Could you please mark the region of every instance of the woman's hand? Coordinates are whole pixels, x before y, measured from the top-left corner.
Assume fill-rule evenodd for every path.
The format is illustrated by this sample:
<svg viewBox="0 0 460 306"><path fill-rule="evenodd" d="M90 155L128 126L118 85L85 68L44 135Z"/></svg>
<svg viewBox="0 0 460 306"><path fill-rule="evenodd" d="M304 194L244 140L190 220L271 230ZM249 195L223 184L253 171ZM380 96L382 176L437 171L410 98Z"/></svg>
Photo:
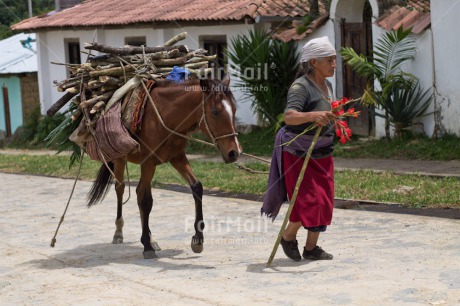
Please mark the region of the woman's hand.
<svg viewBox="0 0 460 306"><path fill-rule="evenodd" d="M323 111L303 112L299 112L295 110L287 110L284 115L284 120L287 125L298 125L310 122L318 126L324 126L328 124L332 120L334 116L331 111Z"/></svg>
<svg viewBox="0 0 460 306"><path fill-rule="evenodd" d="M323 127L324 126L325 126L332 120L333 116L332 112L328 111L317 111L315 112L310 112L315 118L313 122L315 123L315 125Z"/></svg>

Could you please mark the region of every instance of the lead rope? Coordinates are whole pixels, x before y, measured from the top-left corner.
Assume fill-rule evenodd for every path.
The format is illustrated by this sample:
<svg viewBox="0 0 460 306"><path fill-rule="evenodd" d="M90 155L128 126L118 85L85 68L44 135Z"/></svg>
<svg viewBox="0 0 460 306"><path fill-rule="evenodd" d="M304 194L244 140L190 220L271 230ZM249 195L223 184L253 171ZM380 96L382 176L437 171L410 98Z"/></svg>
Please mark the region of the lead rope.
<svg viewBox="0 0 460 306"><path fill-rule="evenodd" d="M82 151L82 154L80 158L80 162L78 170L76 177L74 181L73 187L70 194L69 198L64 211L60 219L60 222L59 222L54 235L51 241L51 242L50 246L54 248L56 241L56 237L58 233L60 227L64 220L64 218L68 208L76 186L76 184L80 174L83 161L84 153L84 151Z"/></svg>

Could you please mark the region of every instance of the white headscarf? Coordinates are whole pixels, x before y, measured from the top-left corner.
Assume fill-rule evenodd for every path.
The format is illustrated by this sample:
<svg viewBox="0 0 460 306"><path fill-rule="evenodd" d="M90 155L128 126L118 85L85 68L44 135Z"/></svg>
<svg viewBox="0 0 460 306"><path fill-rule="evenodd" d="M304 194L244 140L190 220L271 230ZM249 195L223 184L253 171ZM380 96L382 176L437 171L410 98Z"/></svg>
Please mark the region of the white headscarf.
<svg viewBox="0 0 460 306"><path fill-rule="evenodd" d="M317 58L327 57L336 55L336 51L326 35L324 37L313 39L308 42L303 46L302 51L301 58L300 62L306 62L312 59Z"/></svg>

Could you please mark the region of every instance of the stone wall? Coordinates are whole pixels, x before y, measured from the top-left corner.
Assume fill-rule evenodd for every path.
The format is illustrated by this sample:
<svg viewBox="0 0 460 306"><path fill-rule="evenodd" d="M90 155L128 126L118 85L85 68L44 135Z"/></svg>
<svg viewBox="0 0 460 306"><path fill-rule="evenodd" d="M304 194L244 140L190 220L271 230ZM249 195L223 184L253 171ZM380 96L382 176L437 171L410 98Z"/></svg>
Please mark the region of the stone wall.
<svg viewBox="0 0 460 306"><path fill-rule="evenodd" d="M22 105L23 121L31 114L33 110L40 106L39 95L38 82L37 73L27 73L20 76L20 81Z"/></svg>

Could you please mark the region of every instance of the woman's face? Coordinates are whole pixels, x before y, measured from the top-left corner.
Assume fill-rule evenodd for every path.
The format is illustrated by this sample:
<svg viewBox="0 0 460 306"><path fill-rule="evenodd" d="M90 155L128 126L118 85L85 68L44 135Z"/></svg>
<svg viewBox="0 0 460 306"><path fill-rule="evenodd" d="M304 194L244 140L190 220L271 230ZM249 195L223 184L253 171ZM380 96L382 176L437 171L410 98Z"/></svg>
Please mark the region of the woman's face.
<svg viewBox="0 0 460 306"><path fill-rule="evenodd" d="M314 70L313 70L315 74L318 74L324 77L332 77L334 74L336 66L336 56L329 56L331 57L326 57L318 59L313 59L311 64L314 68Z"/></svg>

